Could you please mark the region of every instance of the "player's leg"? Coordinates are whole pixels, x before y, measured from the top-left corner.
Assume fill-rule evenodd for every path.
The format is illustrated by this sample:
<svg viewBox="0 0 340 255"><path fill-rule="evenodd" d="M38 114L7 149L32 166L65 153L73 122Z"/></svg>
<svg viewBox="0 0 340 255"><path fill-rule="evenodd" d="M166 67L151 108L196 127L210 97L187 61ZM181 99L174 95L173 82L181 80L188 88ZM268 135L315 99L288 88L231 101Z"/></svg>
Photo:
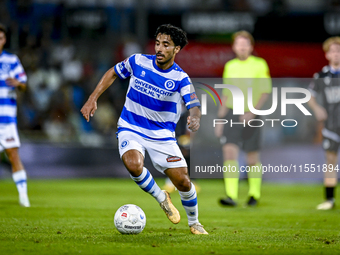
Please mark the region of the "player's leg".
<svg viewBox="0 0 340 255"><path fill-rule="evenodd" d="M149 141L146 144L146 148L149 154L155 168L162 173L167 175L178 190L185 210L188 217L188 221L192 234L207 234L202 225L198 221L198 217L197 196L194 184L192 184L188 174L187 164L179 147L175 141L153 142ZM174 220L178 218L178 223L180 219L180 215L178 211L172 203L168 192L166 192L167 198L161 205L162 208L170 220L175 224Z"/></svg>
<svg viewBox="0 0 340 255"><path fill-rule="evenodd" d="M18 149L21 145L16 125L14 124L10 124L5 126L0 144L1 149L3 148L11 165L12 171L12 178L16 184L19 195L19 205L26 207L30 207L30 204L27 193L27 175L19 155Z"/></svg>
<svg viewBox="0 0 340 255"><path fill-rule="evenodd" d="M248 171L248 182L249 186L248 199L247 206L256 206L261 195L262 173L259 150L260 148L260 128L256 127L250 127L248 126L244 128L242 136L244 141L243 144L243 148L247 155L247 164L252 171ZM255 118L258 119L258 116Z"/></svg>
<svg viewBox="0 0 340 255"><path fill-rule="evenodd" d="M19 195L19 204L22 206L26 207L30 207L30 204L27 192L27 175L21 160L18 152L18 148L9 148L4 150L10 162L12 169L12 177L14 181L16 184Z"/></svg>
<svg viewBox="0 0 340 255"><path fill-rule="evenodd" d="M337 183L337 171L334 171L335 167L337 166L338 162L337 152L328 150L326 152L326 162L328 171L324 173L324 179L325 199L326 201L318 205L317 208L319 210L328 210L334 208L335 204L335 196L334 196Z"/></svg>
<svg viewBox="0 0 340 255"><path fill-rule="evenodd" d="M337 171L331 171L336 167L338 163L338 159L337 154L340 143L338 141L340 140L339 131L331 130L324 128L323 132L323 141L322 145L325 152L327 168L327 172L324 173L324 183L325 197L325 201L317 206L317 210L329 210L335 207L335 190L337 183Z"/></svg>
<svg viewBox="0 0 340 255"><path fill-rule="evenodd" d="M123 162L125 166L129 172L131 177L141 189L153 196L159 203L163 202L165 199L165 195L154 180L153 176L151 174L148 169L144 167L144 158L142 154L137 150L133 149L124 153L122 157Z"/></svg>
<svg viewBox="0 0 340 255"><path fill-rule="evenodd" d="M223 164L227 171L223 173L224 177L225 190L227 198L220 199L220 203L225 206L236 206L237 204L238 195L239 179L239 165L238 161L239 153L239 146L233 143L227 143L222 147L224 163Z"/></svg>
<svg viewBox="0 0 340 255"><path fill-rule="evenodd" d="M225 125L223 131L223 135L220 140L222 145L223 161L224 168L228 170L223 173L226 196L227 197L219 200L220 204L224 206L236 206L238 197L239 177L239 164L238 160L240 147L242 144L242 135L243 125L235 125L231 126L229 125ZM232 110L229 110L227 114L226 119L232 119L233 123L239 122L239 115L234 115Z"/></svg>
<svg viewBox="0 0 340 255"><path fill-rule="evenodd" d="M126 168L129 172L131 177L141 189L150 194L160 203L164 201L166 197L155 181L148 169L144 167L144 159L145 149L142 144L143 140L136 134L129 132L123 131L118 134L118 138L119 150L120 156Z"/></svg>
<svg viewBox="0 0 340 255"><path fill-rule="evenodd" d="M248 194L249 199L247 203L247 205L252 206L256 206L259 199L260 199L261 193L262 174L261 167L259 152L258 151L254 151L252 152L248 152L247 155L247 163L251 170L248 174L249 191Z"/></svg>
<svg viewBox="0 0 340 255"><path fill-rule="evenodd" d="M188 220L188 224L192 233L195 234L208 234L203 227L199 222L198 217L198 210L197 195L196 191L195 186L191 181L189 177L187 167L180 167L176 168L169 168L163 172L167 175L178 190L180 195L182 204L186 212Z"/></svg>

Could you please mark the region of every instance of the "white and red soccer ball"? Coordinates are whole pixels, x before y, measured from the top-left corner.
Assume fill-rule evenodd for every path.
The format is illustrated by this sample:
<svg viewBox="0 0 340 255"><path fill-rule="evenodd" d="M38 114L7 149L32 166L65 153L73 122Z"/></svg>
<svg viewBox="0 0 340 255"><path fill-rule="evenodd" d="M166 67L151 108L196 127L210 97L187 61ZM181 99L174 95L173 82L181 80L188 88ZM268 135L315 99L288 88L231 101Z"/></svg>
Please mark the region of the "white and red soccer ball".
<svg viewBox="0 0 340 255"><path fill-rule="evenodd" d="M128 204L121 206L116 212L114 218L114 222L115 226L120 233L125 234L138 234L143 231L144 228L146 224L146 218L145 214L141 208L136 205L132 204Z"/></svg>

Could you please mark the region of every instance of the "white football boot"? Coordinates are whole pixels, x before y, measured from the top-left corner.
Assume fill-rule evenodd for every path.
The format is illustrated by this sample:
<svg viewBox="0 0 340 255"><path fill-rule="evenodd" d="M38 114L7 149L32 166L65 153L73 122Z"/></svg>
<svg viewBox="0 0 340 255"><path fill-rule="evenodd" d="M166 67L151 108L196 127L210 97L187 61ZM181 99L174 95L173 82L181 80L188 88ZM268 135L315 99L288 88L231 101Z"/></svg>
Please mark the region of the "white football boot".
<svg viewBox="0 0 340 255"><path fill-rule="evenodd" d="M30 207L30 204L29 199L27 194L23 194L25 195L19 195L19 204L24 207Z"/></svg>
<svg viewBox="0 0 340 255"><path fill-rule="evenodd" d="M334 200L328 200L322 203L317 206L317 210L329 210L334 208L335 204Z"/></svg>

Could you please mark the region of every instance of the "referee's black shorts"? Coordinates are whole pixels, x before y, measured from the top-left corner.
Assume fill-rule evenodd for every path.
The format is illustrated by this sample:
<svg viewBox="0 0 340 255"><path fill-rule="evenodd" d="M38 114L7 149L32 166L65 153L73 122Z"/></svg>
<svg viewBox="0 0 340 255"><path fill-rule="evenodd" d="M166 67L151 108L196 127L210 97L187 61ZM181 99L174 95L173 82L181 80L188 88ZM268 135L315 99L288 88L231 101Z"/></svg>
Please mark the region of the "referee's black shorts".
<svg viewBox="0 0 340 255"><path fill-rule="evenodd" d="M220 142L224 145L230 143L237 145L238 147L246 152L251 152L260 150L260 127L250 127L246 121L244 128L243 122L240 121L240 115L234 115L232 109L229 109L227 116L224 118L229 122L224 125L224 129L223 136ZM253 119L259 119L259 116L257 116ZM231 119L233 124L231 125ZM239 124L234 124L236 122Z"/></svg>

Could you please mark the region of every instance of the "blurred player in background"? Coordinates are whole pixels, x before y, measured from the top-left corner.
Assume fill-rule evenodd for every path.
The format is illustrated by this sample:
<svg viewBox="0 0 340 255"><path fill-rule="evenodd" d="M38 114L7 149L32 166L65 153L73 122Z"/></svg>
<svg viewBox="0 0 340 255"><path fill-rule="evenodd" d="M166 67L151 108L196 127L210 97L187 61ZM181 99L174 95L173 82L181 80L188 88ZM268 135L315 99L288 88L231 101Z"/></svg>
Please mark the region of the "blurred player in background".
<svg viewBox="0 0 340 255"><path fill-rule="evenodd" d="M19 202L21 206L30 207L30 204L27 193L27 177L26 172L19 156L18 149L20 146L20 142L17 129L17 114L16 89L25 90L27 78L23 68L17 56L9 53L3 50L6 40L6 29L4 25L0 24L0 151L5 151L12 168L12 175L13 179L16 184L19 194Z"/></svg>
<svg viewBox="0 0 340 255"><path fill-rule="evenodd" d="M238 161L240 148L247 152L247 164L250 166L261 166L259 153L260 145L260 128L247 126L248 121L252 119L258 119L259 117L250 112L247 102L247 91L248 87L253 87L253 105L255 109L261 109L271 91L271 83L268 65L264 59L251 55L253 50L254 40L251 34L246 31L240 31L233 34L232 48L237 57L231 60L226 63L223 74L224 84L231 84L239 87L245 96L244 115L233 115L233 100L232 95L229 89L223 89L223 105L219 107L218 117L231 121L239 123L231 126L229 124L223 125L216 125L215 130L216 137L220 137L222 145L224 165L229 169L234 168L238 171L234 173L224 172L224 178L226 194L226 198L220 199L220 203L225 206L236 206L238 197L239 171L239 163ZM249 189L247 206L255 206L260 198L261 190L262 172L248 172Z"/></svg>
<svg viewBox="0 0 340 255"><path fill-rule="evenodd" d="M337 171L334 169L339 169L337 156L340 143L340 37L332 37L323 42L323 49L325 53L325 57L329 61L329 65L323 67L321 71L315 74L314 78L309 87L312 94L312 97L308 103L314 113L317 120L324 123L324 127L322 131L323 139L323 148L325 151L327 170L324 174L325 197L326 201L318 205L316 209L323 210L328 210L334 208L335 204L335 190L337 183ZM316 99L317 95L321 95L322 100L321 106Z"/></svg>
<svg viewBox="0 0 340 255"><path fill-rule="evenodd" d="M193 234L208 234L198 220L198 214L197 197L195 187L190 180L186 162L176 142L175 135L175 128L181 114L181 103L183 98L186 108L191 112L187 120L188 128L194 132L199 128L201 114L199 108L200 104L194 91L189 77L174 61L176 54L188 43L186 33L180 29L169 24L158 27L155 35L156 39L155 48L156 55L135 54L114 66L106 72L81 110L83 115L87 121L95 113L99 96L114 82L117 77L124 79L131 77L124 107L118 122L118 142L120 155L132 179L146 192L150 193L157 201L172 223L177 224L180 220L180 214L171 201L169 193L161 190L148 170L144 166L145 149L148 152L155 168L162 173L167 175L179 191L182 203L187 215L190 229Z"/></svg>

